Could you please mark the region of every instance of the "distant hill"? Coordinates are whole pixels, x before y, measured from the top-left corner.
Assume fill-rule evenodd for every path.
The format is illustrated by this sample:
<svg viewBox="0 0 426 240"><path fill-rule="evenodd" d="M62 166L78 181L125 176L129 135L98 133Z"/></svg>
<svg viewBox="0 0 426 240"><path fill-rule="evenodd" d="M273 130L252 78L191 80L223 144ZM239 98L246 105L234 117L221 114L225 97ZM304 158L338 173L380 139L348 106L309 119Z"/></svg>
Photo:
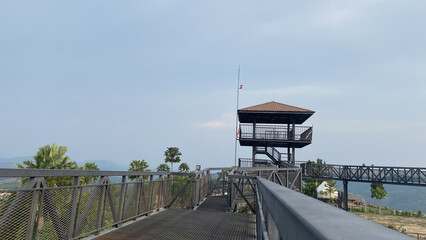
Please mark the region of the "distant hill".
<svg viewBox="0 0 426 240"><path fill-rule="evenodd" d="M95 162L101 170L110 171L127 171L129 167L128 163L126 164L120 164L112 161L104 160L88 160L90 161L78 162L76 163L80 166L84 165L84 163L89 162Z"/></svg>
<svg viewBox="0 0 426 240"><path fill-rule="evenodd" d="M5 158L0 157L0 168L15 168L14 163L21 163L25 160L32 160L33 158L33 156L25 156L21 157L17 157Z"/></svg>
<svg viewBox="0 0 426 240"><path fill-rule="evenodd" d="M120 164L112 161L104 160L91 160L87 161L78 162L76 163L80 166L84 165L84 163L89 162L94 162L99 166L100 170L122 171L126 171L129 167L128 164ZM21 163L25 160L33 160L33 156L25 156L21 157L16 157L6 158L0 157L0 168L17 168L12 164L17 163Z"/></svg>
<svg viewBox="0 0 426 240"><path fill-rule="evenodd" d="M420 210L424 213L426 213L426 187L405 186L401 185L389 185L384 184L384 187L387 192L387 197L379 202L381 202L381 206L385 206L394 209L406 211L416 211ZM348 184L348 192L351 193L363 196L367 202L376 205L378 200L371 198L370 187L370 183L350 182ZM341 192L343 189L342 182L337 182L337 187Z"/></svg>

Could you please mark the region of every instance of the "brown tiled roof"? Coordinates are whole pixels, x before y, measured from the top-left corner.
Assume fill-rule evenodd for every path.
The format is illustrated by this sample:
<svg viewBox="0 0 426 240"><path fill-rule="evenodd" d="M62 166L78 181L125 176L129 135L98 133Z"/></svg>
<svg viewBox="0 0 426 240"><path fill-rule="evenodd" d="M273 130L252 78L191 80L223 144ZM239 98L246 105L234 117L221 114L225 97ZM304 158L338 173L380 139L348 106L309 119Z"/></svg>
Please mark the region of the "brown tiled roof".
<svg viewBox="0 0 426 240"><path fill-rule="evenodd" d="M269 112L303 112L314 113L314 111L297 107L280 103L274 101L270 101L272 102L269 102L244 108L238 110L241 111L250 111Z"/></svg>

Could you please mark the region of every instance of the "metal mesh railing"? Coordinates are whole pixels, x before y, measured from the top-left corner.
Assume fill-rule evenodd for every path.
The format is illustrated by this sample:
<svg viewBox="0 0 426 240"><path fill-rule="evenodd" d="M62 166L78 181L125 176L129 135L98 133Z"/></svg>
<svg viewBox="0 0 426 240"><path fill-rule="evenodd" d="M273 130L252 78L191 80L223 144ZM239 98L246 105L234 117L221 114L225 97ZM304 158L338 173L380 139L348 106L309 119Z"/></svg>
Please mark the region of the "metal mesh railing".
<svg viewBox="0 0 426 240"><path fill-rule="evenodd" d="M17 190L0 190L0 239L71 239L81 238L92 234L96 234L103 229L119 225L125 221L130 220L142 215L167 207L192 208L210 192L209 171L205 171L199 174L193 173L165 173L123 172L113 172L99 171L91 175L81 171L53 170L33 170L29 171L24 169L7 171L0 169L0 177L10 177L11 173L16 173L16 177L26 178L25 182L21 183L22 188ZM98 182L87 185L80 185L80 177L98 177ZM55 183L66 183L70 186L52 187L47 185L45 179L54 179ZM122 175L122 182L112 182L109 177ZM128 177L137 175L132 181L127 181Z"/></svg>
<svg viewBox="0 0 426 240"><path fill-rule="evenodd" d="M248 168L241 167L232 172L229 176L228 185L228 208L233 211L242 211L244 212L249 211L254 212L255 210L254 204L255 198L255 189L256 181L254 180L257 176L278 184L284 187L300 192L302 185L302 175L301 168L291 167L293 168L260 167L246 167Z"/></svg>
<svg viewBox="0 0 426 240"><path fill-rule="evenodd" d="M74 232L71 236L83 236L87 233L91 233L97 229L97 222L100 216L99 215L98 210L101 206L100 205L100 201L102 200L100 195L102 186L88 186L86 187L82 187L80 193L78 207L76 217L76 223Z"/></svg>
<svg viewBox="0 0 426 240"><path fill-rule="evenodd" d="M70 225L72 210L72 199L73 188L62 188L60 189L55 189L43 190L41 194L41 198L42 200L40 205L41 213L38 218L37 230L36 233L37 239L67 239L70 231Z"/></svg>
<svg viewBox="0 0 426 240"><path fill-rule="evenodd" d="M32 191L15 191L11 192L5 191L1 191L0 208L0 235L2 239L23 239L27 238L28 226L31 215L31 209L34 196L35 197Z"/></svg>

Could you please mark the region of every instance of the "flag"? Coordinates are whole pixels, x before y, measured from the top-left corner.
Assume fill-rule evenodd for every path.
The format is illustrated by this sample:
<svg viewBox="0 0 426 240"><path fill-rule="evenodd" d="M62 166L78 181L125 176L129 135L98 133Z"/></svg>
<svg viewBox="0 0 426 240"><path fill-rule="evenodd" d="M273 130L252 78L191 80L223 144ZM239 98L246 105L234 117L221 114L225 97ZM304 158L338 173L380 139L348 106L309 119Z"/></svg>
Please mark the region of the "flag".
<svg viewBox="0 0 426 240"><path fill-rule="evenodd" d="M242 89L243 87L243 85L240 85L239 89Z"/></svg>
<svg viewBox="0 0 426 240"><path fill-rule="evenodd" d="M238 128L236 136L238 140L239 139L240 129L241 128Z"/></svg>

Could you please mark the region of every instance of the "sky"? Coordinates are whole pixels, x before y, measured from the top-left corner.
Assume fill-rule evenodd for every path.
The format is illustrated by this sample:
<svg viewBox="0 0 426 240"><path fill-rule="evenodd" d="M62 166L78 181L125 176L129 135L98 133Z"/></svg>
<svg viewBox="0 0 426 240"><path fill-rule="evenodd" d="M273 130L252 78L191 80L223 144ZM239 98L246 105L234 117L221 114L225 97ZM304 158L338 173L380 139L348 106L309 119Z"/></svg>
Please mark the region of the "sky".
<svg viewBox="0 0 426 240"><path fill-rule="evenodd" d="M0 1L0 157L34 156L39 147L54 143L67 146L70 158L77 162L106 160L127 166L131 160L145 159L153 170L164 161L164 151L171 146L180 147L182 158L194 170L196 163L206 167L226 167L234 164L236 101L238 66L241 70L240 82L243 86L239 101L240 108L271 101L275 101L317 111L304 125L314 125L313 144L296 151L296 160L303 161L321 158L328 163L343 164L364 164L426 167L426 30L425 1L388 1L374 0L320 1L148 1ZM250 157L250 148L238 146L238 157Z"/></svg>

